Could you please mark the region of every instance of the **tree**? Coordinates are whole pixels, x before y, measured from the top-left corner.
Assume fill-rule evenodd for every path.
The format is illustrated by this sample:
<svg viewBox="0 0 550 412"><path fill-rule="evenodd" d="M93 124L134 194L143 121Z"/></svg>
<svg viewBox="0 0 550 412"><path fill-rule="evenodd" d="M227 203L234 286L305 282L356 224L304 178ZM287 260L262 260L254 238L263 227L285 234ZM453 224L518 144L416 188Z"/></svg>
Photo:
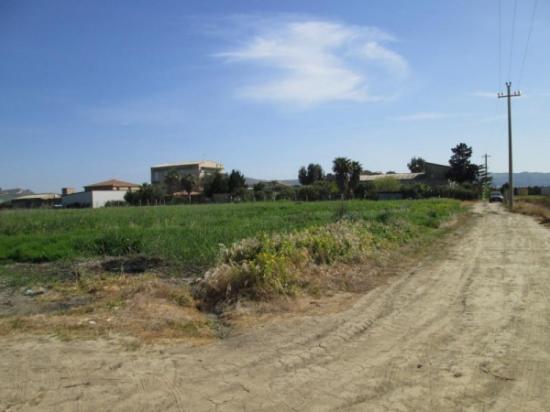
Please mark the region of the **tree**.
<svg viewBox="0 0 550 412"><path fill-rule="evenodd" d="M324 179L324 173L323 168L320 166L322 165L310 163L307 168L308 176L310 184Z"/></svg>
<svg viewBox="0 0 550 412"><path fill-rule="evenodd" d="M472 148L463 143L461 143L451 149L453 153L449 161L451 168L449 172L448 177L452 180L459 183L472 183L476 181L479 175L479 166L470 162L470 159L472 155Z"/></svg>
<svg viewBox="0 0 550 412"><path fill-rule="evenodd" d="M211 197L215 194L229 193L229 184L227 175L223 174L219 172L217 172L205 179L203 183L204 188L204 192L206 196Z"/></svg>
<svg viewBox="0 0 550 412"><path fill-rule="evenodd" d="M361 164L357 161L351 161L350 166L350 173L349 186L352 193L356 193L355 192L359 186L360 182L360 178L363 170Z"/></svg>
<svg viewBox="0 0 550 412"><path fill-rule="evenodd" d="M181 186L181 182L182 178L179 172L175 169L170 169L167 173L164 179L164 182L166 186L167 190L169 194L172 194L180 190Z"/></svg>
<svg viewBox="0 0 550 412"><path fill-rule="evenodd" d="M309 183L309 179L307 171L305 167L303 166L299 169L298 174L298 179L301 185L308 185Z"/></svg>
<svg viewBox="0 0 550 412"><path fill-rule="evenodd" d="M407 165L411 173L417 173L424 172L425 168L425 165L426 161L421 157L412 157L410 161Z"/></svg>
<svg viewBox="0 0 550 412"><path fill-rule="evenodd" d="M187 194L189 203L191 203L191 194L195 188L197 184L197 179L194 175L188 174L182 178L180 183L182 188Z"/></svg>
<svg viewBox="0 0 550 412"><path fill-rule="evenodd" d="M228 178L228 191L233 194L236 194L246 187L246 179L242 173L241 173L237 170L232 170Z"/></svg>
<svg viewBox="0 0 550 412"><path fill-rule="evenodd" d="M306 168L302 166L299 170L298 175L299 182L303 185L308 185L312 184L317 181L323 180L325 176L323 169L319 164L310 163Z"/></svg>
<svg viewBox="0 0 550 412"><path fill-rule="evenodd" d="M137 191L127 191L124 197L125 201L133 205L151 205L159 202L163 200L166 195L166 193L162 185L158 184L153 184L143 183Z"/></svg>
<svg viewBox="0 0 550 412"><path fill-rule="evenodd" d="M332 169L335 175L336 182L340 191L341 197L343 198L348 189L350 177L351 167L351 163L350 159L343 157L338 157L333 160L333 165Z"/></svg>

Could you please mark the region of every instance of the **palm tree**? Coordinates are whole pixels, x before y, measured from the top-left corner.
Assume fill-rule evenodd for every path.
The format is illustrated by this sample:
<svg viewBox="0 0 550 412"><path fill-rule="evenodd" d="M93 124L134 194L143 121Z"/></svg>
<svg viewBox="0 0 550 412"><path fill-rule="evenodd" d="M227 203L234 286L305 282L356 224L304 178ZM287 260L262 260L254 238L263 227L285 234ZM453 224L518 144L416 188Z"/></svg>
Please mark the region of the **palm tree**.
<svg viewBox="0 0 550 412"><path fill-rule="evenodd" d="M179 172L175 169L170 169L167 173L164 179L164 182L166 186L167 190L169 194L172 194L180 190L182 177L181 176Z"/></svg>
<svg viewBox="0 0 550 412"><path fill-rule="evenodd" d="M343 199L348 187L350 177L351 167L351 163L350 159L343 157L336 157L333 162L333 167L332 169L335 175L336 181L340 191L342 199Z"/></svg>
<svg viewBox="0 0 550 412"><path fill-rule="evenodd" d="M197 181L196 177L193 175L188 174L182 178L180 183L182 188L187 194L189 203L191 203L191 194L195 187L196 187Z"/></svg>
<svg viewBox="0 0 550 412"><path fill-rule="evenodd" d="M358 187L360 182L360 177L363 171L362 166L358 161L352 161L350 164L350 179L349 183L350 189L352 193L353 194Z"/></svg>

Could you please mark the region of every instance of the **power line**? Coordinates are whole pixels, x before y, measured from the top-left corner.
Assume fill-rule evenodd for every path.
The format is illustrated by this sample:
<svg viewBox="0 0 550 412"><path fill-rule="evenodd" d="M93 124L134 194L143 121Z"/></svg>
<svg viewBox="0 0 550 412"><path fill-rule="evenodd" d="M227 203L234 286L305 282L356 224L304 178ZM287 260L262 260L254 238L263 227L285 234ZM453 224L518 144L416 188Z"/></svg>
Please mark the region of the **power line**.
<svg viewBox="0 0 550 412"><path fill-rule="evenodd" d="M511 38L510 57L509 64L508 77L508 81L512 80L511 79L511 73L513 58L514 47L515 29L516 20L517 6L517 0L514 0L513 16L512 21L512 33Z"/></svg>
<svg viewBox="0 0 550 412"><path fill-rule="evenodd" d="M501 84L502 78L502 0L498 0L498 61L498 87L499 89Z"/></svg>
<svg viewBox="0 0 550 412"><path fill-rule="evenodd" d="M532 34L534 23L535 16L537 8L538 2L538 0L534 0L533 10L532 12L530 25L528 33L527 40L521 66L519 78L518 83L518 89L521 85L521 83L525 67L525 64L527 56L530 41Z"/></svg>

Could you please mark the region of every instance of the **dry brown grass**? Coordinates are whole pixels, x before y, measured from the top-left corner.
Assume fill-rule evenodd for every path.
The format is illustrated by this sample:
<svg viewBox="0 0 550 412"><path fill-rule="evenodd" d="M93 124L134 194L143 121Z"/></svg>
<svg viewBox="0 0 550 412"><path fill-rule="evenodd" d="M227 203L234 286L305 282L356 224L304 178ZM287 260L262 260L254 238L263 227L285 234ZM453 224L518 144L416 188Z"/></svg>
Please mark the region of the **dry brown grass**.
<svg viewBox="0 0 550 412"><path fill-rule="evenodd" d="M194 302L185 283L169 279L162 279L152 275L124 276L96 276L87 277L76 282L67 282L58 284L43 295L36 297L37 302L49 301L62 303L65 299L83 295L92 296L92 302L80 306L48 313L8 316L0 319L0 335L22 332L37 334L52 334L62 339L81 338L91 338L113 334L119 334L137 337L144 341L181 338L191 339L197 342L211 340L216 334L216 322L196 309Z"/></svg>
<svg viewBox="0 0 550 412"><path fill-rule="evenodd" d="M514 207L514 212L520 213L538 218L542 224L549 225L550 223L550 208L546 204L542 202L517 201Z"/></svg>

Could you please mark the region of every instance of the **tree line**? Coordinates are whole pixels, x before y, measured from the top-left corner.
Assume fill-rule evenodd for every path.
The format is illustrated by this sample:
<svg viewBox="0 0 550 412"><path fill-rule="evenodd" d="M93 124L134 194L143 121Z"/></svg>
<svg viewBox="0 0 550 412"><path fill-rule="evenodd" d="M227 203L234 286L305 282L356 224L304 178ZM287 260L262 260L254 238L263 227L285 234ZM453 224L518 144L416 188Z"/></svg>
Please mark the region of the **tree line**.
<svg viewBox="0 0 550 412"><path fill-rule="evenodd" d="M275 181L260 181L248 188L245 176L238 170L233 170L229 173L219 173L209 174L201 178L191 174L183 175L175 169L169 171L162 183L156 184L145 183L136 191L128 192L125 197L126 202L134 205L143 204L176 203L184 201L190 202L195 198L205 201L216 199L231 201L277 200L321 200L359 198L375 198L379 192L400 192L406 197L419 197L442 196L465 198L474 198L480 195L485 188L490 188L490 180L483 166L471 162L473 148L464 143L460 143L451 149L452 154L449 160L450 169L447 177L452 184L448 187L430 187L422 183L403 184L391 176L396 172L388 171L385 177L367 182L361 182L361 175L382 174L364 168L360 162L344 157L337 157L333 160L331 171L327 174L319 163L311 163L298 169L298 180L301 186L291 186ZM421 157L415 156L408 162L407 166L411 173L421 173L426 171L426 161Z"/></svg>
<svg viewBox="0 0 550 412"><path fill-rule="evenodd" d="M183 199L181 195L184 195L188 203L191 203L193 195L205 196L211 198L215 195L227 195L230 201L234 198L240 198L247 191L246 180L243 174L237 170L233 170L228 174L218 172L201 177L191 174L182 174L176 169L171 169L166 174L163 182L150 184L144 182L137 191L128 191L125 196L125 201L133 205L152 205L164 203L178 203Z"/></svg>

